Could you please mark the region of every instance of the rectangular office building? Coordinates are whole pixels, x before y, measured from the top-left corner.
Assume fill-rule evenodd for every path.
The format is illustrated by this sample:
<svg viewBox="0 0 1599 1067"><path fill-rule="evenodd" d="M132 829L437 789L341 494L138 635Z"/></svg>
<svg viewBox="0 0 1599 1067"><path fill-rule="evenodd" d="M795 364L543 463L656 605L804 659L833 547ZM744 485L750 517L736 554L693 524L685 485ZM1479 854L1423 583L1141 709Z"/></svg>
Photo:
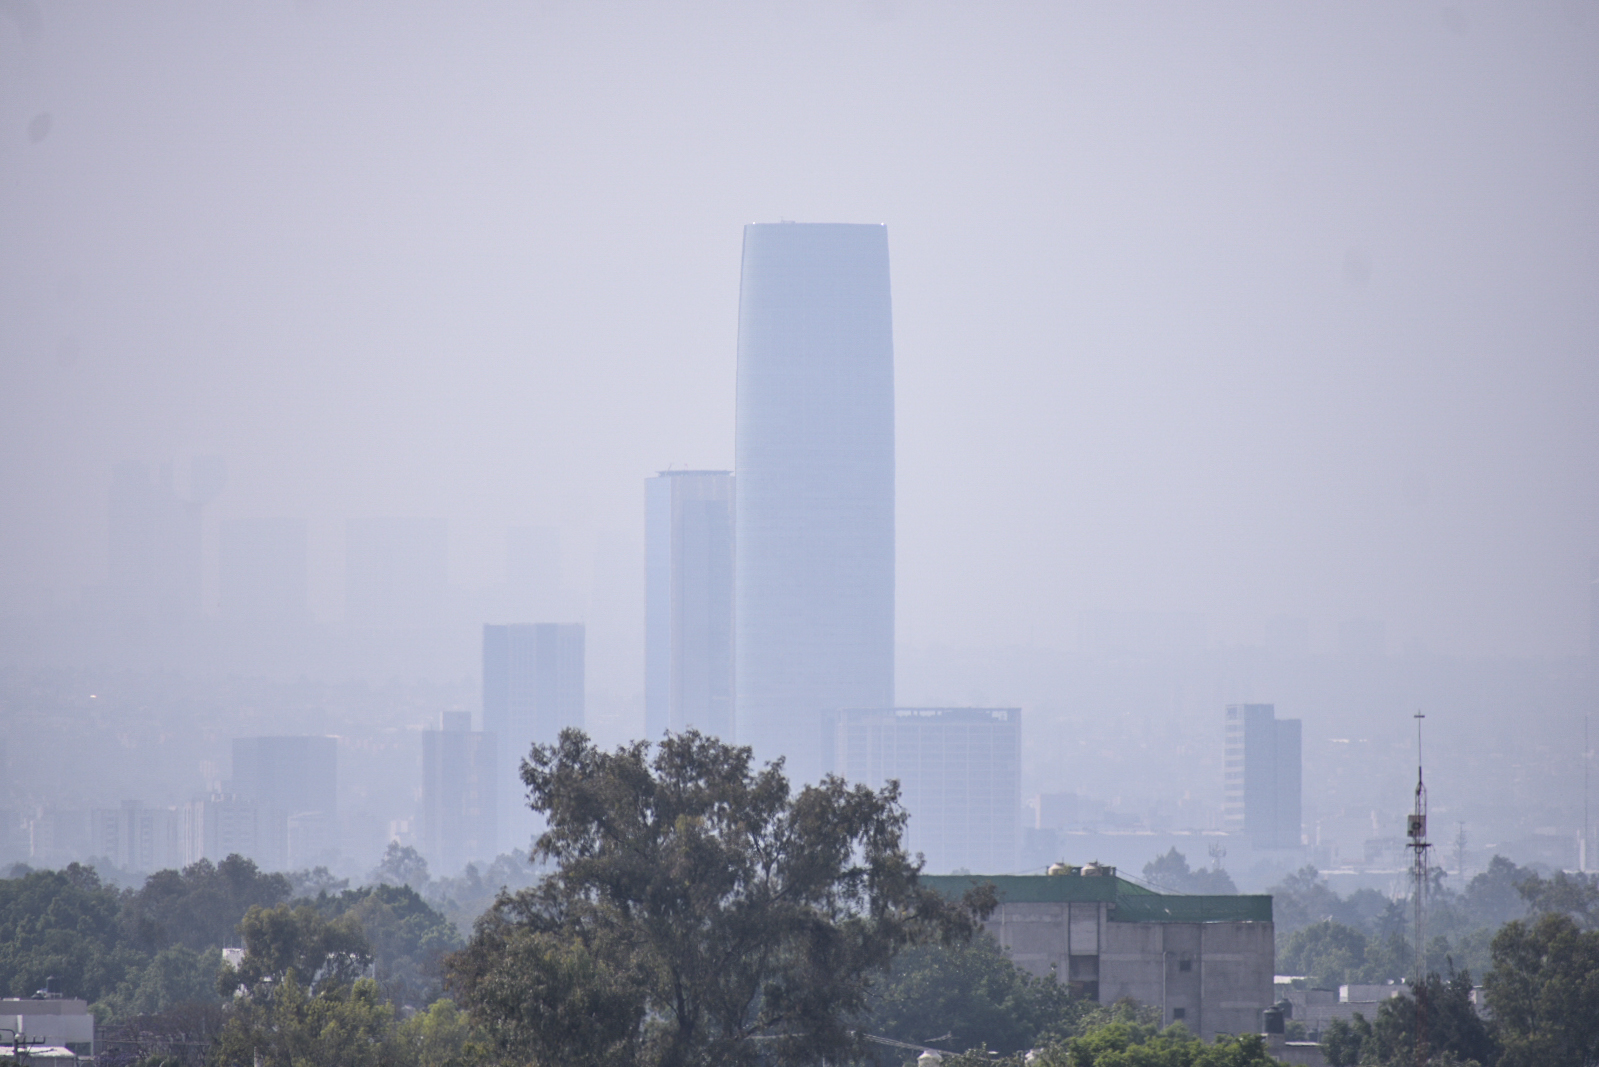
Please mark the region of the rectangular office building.
<svg viewBox="0 0 1599 1067"><path fill-rule="evenodd" d="M494 735L472 730L470 712L442 712L438 729L423 731L422 850L432 869L440 875L453 875L474 860L491 862L497 853L496 756Z"/></svg>
<svg viewBox="0 0 1599 1067"><path fill-rule="evenodd" d="M646 738L658 742L664 732L691 728L733 742L733 474L725 471L666 471L646 481Z"/></svg>
<svg viewBox="0 0 1599 1067"><path fill-rule="evenodd" d="M1226 707L1224 775L1224 825L1229 831L1245 833L1257 849L1297 848L1302 844L1302 736L1300 719L1277 720L1273 704L1239 704Z"/></svg>
<svg viewBox="0 0 1599 1067"><path fill-rule="evenodd" d="M495 786L499 812L500 851L527 847L537 824L524 804L525 792L519 779L519 766L534 744L554 744L563 728L585 726L585 627L581 624L535 623L485 626L483 641L483 731L493 735L498 764Z"/></svg>
<svg viewBox="0 0 1599 1067"><path fill-rule="evenodd" d="M861 782L878 789L892 779L900 783L902 801L909 815L906 843L909 852L925 854L928 872L976 871L1005 873L1016 869L1020 832L1020 711L1015 708L899 708L845 710L837 715L834 736L834 772L852 783Z"/></svg>

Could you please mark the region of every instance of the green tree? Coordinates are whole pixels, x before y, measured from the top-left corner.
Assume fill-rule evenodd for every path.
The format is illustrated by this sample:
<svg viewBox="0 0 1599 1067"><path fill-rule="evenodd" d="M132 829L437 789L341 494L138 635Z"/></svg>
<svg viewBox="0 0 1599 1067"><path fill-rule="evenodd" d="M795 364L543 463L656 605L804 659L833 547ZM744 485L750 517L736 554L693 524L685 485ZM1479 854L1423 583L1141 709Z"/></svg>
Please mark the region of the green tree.
<svg viewBox="0 0 1599 1067"><path fill-rule="evenodd" d="M253 906L269 908L290 898L291 884L285 875L261 873L254 862L234 853L215 865L204 859L179 871L167 870L150 875L142 888L127 899L122 921L135 945L152 952L179 943L197 951L237 944L237 927L244 914Z"/></svg>
<svg viewBox="0 0 1599 1067"><path fill-rule="evenodd" d="M31 871L16 879L0 880L0 991L12 997L26 997L43 987L47 976L58 976L66 993L95 1003L115 991L118 986L143 967L148 957L123 939L119 920L123 896L115 889L102 885L94 869L74 863L60 871Z"/></svg>
<svg viewBox="0 0 1599 1067"><path fill-rule="evenodd" d="M914 946L903 951L874 991L872 1012L866 1027L873 1034L922 1045L938 1045L958 1050L979 1047L1007 1052L1028 1049L1054 1036L1064 1036L1083 1013L1085 1002L1074 1001L1067 988L1051 978L1038 979L1017 967L993 938L981 933L965 942Z"/></svg>
<svg viewBox="0 0 1599 1067"><path fill-rule="evenodd" d="M1085 1028L1082 1033L1044 1047L1027 1056L1019 1054L997 1060L979 1049L944 1061L945 1067L1273 1067L1278 1063L1267 1053L1263 1039L1259 1035L1221 1036L1212 1044L1202 1042L1179 1023L1162 1030L1140 1017L1142 1013L1128 1005L1105 1013Z"/></svg>
<svg viewBox="0 0 1599 1067"><path fill-rule="evenodd" d="M131 971L115 992L95 1007L103 1011L102 1018L123 1018L128 1016L158 1014L180 1004L213 1004L220 1000L217 984L222 966L221 952L216 947L201 953L180 944L161 950L143 968Z"/></svg>
<svg viewBox="0 0 1599 1067"><path fill-rule="evenodd" d="M1497 1040L1471 1002L1472 984L1469 974L1461 972L1445 980L1436 973L1429 974L1424 984L1411 986L1410 994L1393 997L1379 1004L1375 1023L1356 1013L1352 1022L1334 1020L1323 1034L1322 1051L1330 1067L1365 1065L1376 1067L1408 1067L1415 1062L1418 1002L1424 1005L1428 1062L1436 1065L1471 1064L1490 1067L1497 1062L1500 1050Z"/></svg>
<svg viewBox="0 0 1599 1067"><path fill-rule="evenodd" d="M239 925L246 949L239 968L225 967L218 984L222 992L230 994L241 988L256 996L268 994L273 988L292 978L298 984L316 991L344 986L365 970L372 961L371 948L353 915L329 920L307 904L295 908L282 904L272 908L251 907Z"/></svg>
<svg viewBox="0 0 1599 1067"><path fill-rule="evenodd" d="M430 878L427 862L414 848L391 840L380 863L368 876L370 883L406 886L414 890L420 890L428 885Z"/></svg>
<svg viewBox="0 0 1599 1067"><path fill-rule="evenodd" d="M1581 929L1592 930L1599 926L1599 875L1557 871L1548 880L1533 872L1516 885L1519 892L1533 915L1560 914L1568 915Z"/></svg>
<svg viewBox="0 0 1599 1067"><path fill-rule="evenodd" d="M1576 1067L1599 1061L1599 931L1585 931L1567 914L1550 912L1530 922L1517 920L1504 925L1492 942L1494 969L1486 977L1483 986L1503 1043L1503 1067Z"/></svg>
<svg viewBox="0 0 1599 1067"><path fill-rule="evenodd" d="M409 1067L416 1062L414 1049L402 1039L395 1023L392 1005L383 1000L375 981L361 978L348 985L332 986L312 996L291 972L256 997L240 999L232 1007L212 1052L211 1061L219 1067L254 1063L269 1067Z"/></svg>
<svg viewBox="0 0 1599 1067"><path fill-rule="evenodd" d="M1279 958L1280 967L1287 973L1307 976L1318 986L1335 988L1341 984L1363 980L1367 964L1367 937L1356 929L1329 919L1303 928L1292 934Z"/></svg>
<svg viewBox="0 0 1599 1067"><path fill-rule="evenodd" d="M491 1049L466 1014L458 1010L454 1002L448 999L437 1000L425 1011L417 1013L399 1025L400 1041L409 1048L420 1067L485 1067L493 1061Z"/></svg>
<svg viewBox="0 0 1599 1067"><path fill-rule="evenodd" d="M384 995L403 1008L423 1008L442 994L442 959L462 946L462 940L454 926L408 886L384 884L346 891L336 896L321 897L314 903L318 911L330 918L348 917L358 924L371 949L374 975Z"/></svg>
<svg viewBox="0 0 1599 1067"><path fill-rule="evenodd" d="M450 962L450 984L507 1053L545 1063L627 1065L806 1063L860 1052L854 1026L867 1007L871 977L885 969L900 948L919 940L970 935L973 916L918 883L918 867L900 846L905 817L893 785L878 793L831 778L792 797L780 763L753 771L750 751L691 732L663 740L651 761L647 742L602 752L579 731L565 730L556 746L536 746L521 767L531 806L548 820L535 856L552 861L555 871L533 888L502 897L479 921L470 945Z"/></svg>
<svg viewBox="0 0 1599 1067"><path fill-rule="evenodd" d="M1143 869L1143 878L1154 885L1171 892L1195 894L1234 895L1238 890L1226 871L1220 868L1191 870L1184 855L1173 845L1169 851L1146 864Z"/></svg>

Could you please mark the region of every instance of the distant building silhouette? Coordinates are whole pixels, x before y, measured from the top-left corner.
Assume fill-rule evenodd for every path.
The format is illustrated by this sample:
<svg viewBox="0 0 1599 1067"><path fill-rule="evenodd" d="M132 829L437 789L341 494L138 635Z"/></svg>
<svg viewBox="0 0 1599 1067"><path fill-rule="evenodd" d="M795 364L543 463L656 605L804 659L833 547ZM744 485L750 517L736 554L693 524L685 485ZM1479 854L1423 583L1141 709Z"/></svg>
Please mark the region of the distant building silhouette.
<svg viewBox="0 0 1599 1067"><path fill-rule="evenodd" d="M646 738L656 742L665 730L680 731L692 727L730 742L734 740L733 701L733 478L729 471L667 471L646 480Z"/></svg>
<svg viewBox="0 0 1599 1067"><path fill-rule="evenodd" d="M1225 716L1224 791L1224 825L1229 831L1247 834L1256 849L1297 848L1302 844L1302 739L1300 719L1276 719L1273 704L1241 704L1227 706Z"/></svg>
<svg viewBox="0 0 1599 1067"><path fill-rule="evenodd" d="M364 629L427 630L441 625L445 604L447 564L447 526L443 519L409 518L349 519L346 529L345 617L349 626Z"/></svg>
<svg viewBox="0 0 1599 1067"><path fill-rule="evenodd" d="M494 734L471 730L470 712L442 712L439 728L422 732L423 775L421 821L423 853L433 870L440 875L452 875L473 860L491 861L497 853L497 758Z"/></svg>
<svg viewBox="0 0 1599 1067"><path fill-rule="evenodd" d="M244 624L300 624L309 620L308 548L306 521L284 517L227 520L220 526L220 613L223 620Z"/></svg>
<svg viewBox="0 0 1599 1067"><path fill-rule="evenodd" d="M234 853L263 862L262 838L258 808L253 802L225 793L212 793L195 799L183 809L183 831L184 865L206 859L217 863Z"/></svg>
<svg viewBox="0 0 1599 1067"><path fill-rule="evenodd" d="M834 769L844 779L879 788L892 779L900 782L902 801L909 815L906 842L911 853L924 853L930 873L947 873L957 870L1001 874L1015 870L1021 827L1020 776L1020 710L1015 708L901 708L893 709L846 709L836 715Z"/></svg>
<svg viewBox="0 0 1599 1067"><path fill-rule="evenodd" d="M525 795L517 771L533 744L553 744L563 728L585 726L585 632L583 624L536 624L485 625L483 639L483 731L494 735L499 768L496 777L499 817L500 851L527 847L536 823L524 802Z"/></svg>
<svg viewBox="0 0 1599 1067"><path fill-rule="evenodd" d="M736 731L738 742L753 745L758 760L786 755L792 779L813 782L827 769L829 716L843 707L892 707L894 679L894 389L887 229L879 225L749 224L744 232L738 336L735 457L736 479Z"/></svg>
<svg viewBox="0 0 1599 1067"><path fill-rule="evenodd" d="M178 868L185 864L183 822L183 812L177 808L145 807L133 799L122 803L118 808L92 810L90 820L90 857L106 859L129 871L144 872Z"/></svg>
<svg viewBox="0 0 1599 1067"><path fill-rule="evenodd" d="M234 739L232 747L233 763L232 794L255 807L258 817L257 842L253 858L270 870L313 865L319 854L333 850L337 823L337 740L327 736L271 736Z"/></svg>
<svg viewBox="0 0 1599 1067"><path fill-rule="evenodd" d="M154 480L144 463L127 463L116 468L112 481L108 522L109 544L108 590L111 610L122 617L164 626L192 621L201 611L201 515L204 499L182 499L174 489L171 464L161 464Z"/></svg>
<svg viewBox="0 0 1599 1067"><path fill-rule="evenodd" d="M507 529L506 576L510 610L520 617L561 617L566 611L566 597L562 579L561 541L559 531L552 527L517 526Z"/></svg>

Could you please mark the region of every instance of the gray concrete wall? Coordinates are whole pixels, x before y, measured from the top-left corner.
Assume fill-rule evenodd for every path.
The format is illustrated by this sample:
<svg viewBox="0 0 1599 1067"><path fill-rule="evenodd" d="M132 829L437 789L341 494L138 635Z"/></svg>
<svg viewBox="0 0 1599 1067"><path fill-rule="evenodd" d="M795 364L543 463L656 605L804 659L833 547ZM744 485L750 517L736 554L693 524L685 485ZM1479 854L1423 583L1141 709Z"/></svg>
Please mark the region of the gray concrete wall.
<svg viewBox="0 0 1599 1067"><path fill-rule="evenodd" d="M1219 1034L1260 1032L1262 1011L1274 1001L1274 924L1247 922L1199 923L1125 923L1108 921L1106 904L1005 903L985 922L985 929L1005 948L1016 965L1036 976L1089 983L1099 1002L1107 1005L1125 997L1162 1010L1164 1024L1179 1021L1206 1040Z"/></svg>

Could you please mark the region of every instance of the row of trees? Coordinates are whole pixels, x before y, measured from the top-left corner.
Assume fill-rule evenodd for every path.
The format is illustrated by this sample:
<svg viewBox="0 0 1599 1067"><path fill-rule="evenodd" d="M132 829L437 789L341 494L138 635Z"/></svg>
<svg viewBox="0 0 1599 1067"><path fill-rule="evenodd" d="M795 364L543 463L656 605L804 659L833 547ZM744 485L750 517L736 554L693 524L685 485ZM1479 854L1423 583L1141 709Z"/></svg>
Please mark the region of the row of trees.
<svg viewBox="0 0 1599 1067"><path fill-rule="evenodd" d="M405 882L414 857L398 849L387 860L386 883L353 889L327 879L314 892L236 858L151 877L139 891L107 889L85 868L28 873L0 885L0 977L16 992L57 973L129 1022L106 1064L190 1062L308 1067L339 1064L457 1067L497 1064L616 1064L622 1067L905 1062L919 1046L978 1050L955 1063L1029 1062L1047 1067L1239 1067L1270 1062L1263 1044L1252 1035L1206 1044L1125 1004L1111 1010L1074 1000L1062 985L1021 973L990 938L973 936L994 902L991 886L951 901L926 888L901 844L906 817L893 786L877 791L831 779L792 794L779 765L754 768L749 752L693 733L605 752L571 730L555 746L535 748L521 770L531 803L547 824L531 857L549 876L494 900L464 945L452 924ZM1327 1038L1328 1059L1338 1065L1399 1063L1423 1003L1433 1046L1454 1061L1507 1066L1592 1063L1599 1006L1599 947L1587 882L1520 878L1517 897L1543 917L1506 924L1489 945L1491 1026L1471 1008L1469 974L1431 980ZM1359 894L1339 901L1312 872L1301 872L1283 905L1291 944L1304 946L1339 920L1389 921ZM242 937L245 950L238 967L220 966L219 944ZM1192 878L1181 855L1171 855L1162 874ZM1462 895L1477 901L1493 880Z"/></svg>

